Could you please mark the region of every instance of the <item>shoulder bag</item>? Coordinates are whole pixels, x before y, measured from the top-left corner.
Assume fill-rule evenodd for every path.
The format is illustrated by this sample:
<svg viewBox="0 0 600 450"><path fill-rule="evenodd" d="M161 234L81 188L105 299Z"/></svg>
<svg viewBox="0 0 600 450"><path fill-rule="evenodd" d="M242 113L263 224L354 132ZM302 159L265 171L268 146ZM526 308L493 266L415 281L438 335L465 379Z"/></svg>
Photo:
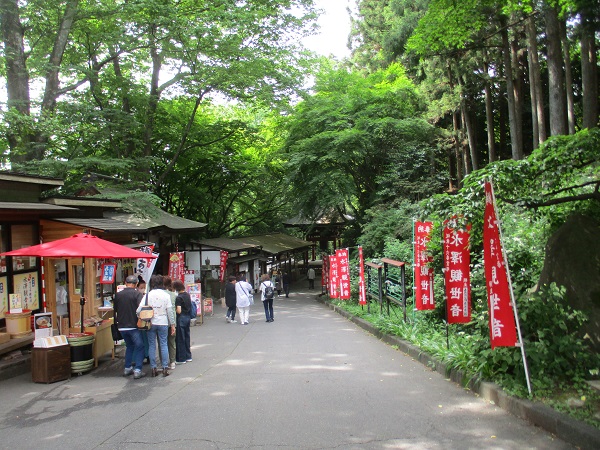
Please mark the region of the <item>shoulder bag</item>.
<svg viewBox="0 0 600 450"><path fill-rule="evenodd" d="M153 307L148 305L148 293L146 293L145 305L143 305L138 315L138 320L137 325L138 329L142 330L146 330L150 329L151 325L151 320L154 315Z"/></svg>

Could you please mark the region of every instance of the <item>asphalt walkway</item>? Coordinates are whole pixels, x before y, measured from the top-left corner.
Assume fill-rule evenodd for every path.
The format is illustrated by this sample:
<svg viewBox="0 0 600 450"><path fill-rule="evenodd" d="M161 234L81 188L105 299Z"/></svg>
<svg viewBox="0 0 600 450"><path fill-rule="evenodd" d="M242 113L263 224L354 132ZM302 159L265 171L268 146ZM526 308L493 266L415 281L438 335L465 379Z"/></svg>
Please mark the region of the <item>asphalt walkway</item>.
<svg viewBox="0 0 600 450"><path fill-rule="evenodd" d="M225 320L225 309L216 304L214 315L205 318L204 324L191 329L193 362L178 366L171 376L136 380L122 377L122 360L103 359L97 370L49 385L32 383L29 373L0 382L0 446L13 449L145 449L150 448L259 449L565 449L573 447L463 389L360 328L315 299L316 292L294 286L290 298L275 299L275 322L266 323L260 300L251 308L250 325L228 324Z"/></svg>

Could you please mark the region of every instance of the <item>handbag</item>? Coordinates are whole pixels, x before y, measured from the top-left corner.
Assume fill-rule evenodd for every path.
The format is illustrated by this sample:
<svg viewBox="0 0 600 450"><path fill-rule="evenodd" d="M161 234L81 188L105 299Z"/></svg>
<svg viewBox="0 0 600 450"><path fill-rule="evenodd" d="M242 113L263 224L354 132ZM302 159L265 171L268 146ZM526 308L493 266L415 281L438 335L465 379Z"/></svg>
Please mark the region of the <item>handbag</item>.
<svg viewBox="0 0 600 450"><path fill-rule="evenodd" d="M146 330L150 329L151 325L151 320L154 315L153 307L148 305L148 293L146 293L146 300L145 305L143 305L138 315L137 328L141 330Z"/></svg>

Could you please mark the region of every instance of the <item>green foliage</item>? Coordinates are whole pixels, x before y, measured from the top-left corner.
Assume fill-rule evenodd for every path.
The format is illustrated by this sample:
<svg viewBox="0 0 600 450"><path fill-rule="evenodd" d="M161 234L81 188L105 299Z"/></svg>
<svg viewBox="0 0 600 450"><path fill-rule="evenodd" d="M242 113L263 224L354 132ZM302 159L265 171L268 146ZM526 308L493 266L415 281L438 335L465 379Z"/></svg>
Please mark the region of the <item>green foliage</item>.
<svg viewBox="0 0 600 450"><path fill-rule="evenodd" d="M289 196L297 206L297 210L307 217L313 217L324 211L336 211L352 215L359 225L363 223L366 210L381 202L387 202L396 197L416 195L410 190L429 174L431 161L440 157L435 153L433 128L419 117L423 104L400 65L392 65L385 71L377 72L367 77L341 69L326 69L317 76L316 94L299 104L295 114L290 121L284 150L286 181L290 187ZM404 179L400 182L396 179L400 176Z"/></svg>

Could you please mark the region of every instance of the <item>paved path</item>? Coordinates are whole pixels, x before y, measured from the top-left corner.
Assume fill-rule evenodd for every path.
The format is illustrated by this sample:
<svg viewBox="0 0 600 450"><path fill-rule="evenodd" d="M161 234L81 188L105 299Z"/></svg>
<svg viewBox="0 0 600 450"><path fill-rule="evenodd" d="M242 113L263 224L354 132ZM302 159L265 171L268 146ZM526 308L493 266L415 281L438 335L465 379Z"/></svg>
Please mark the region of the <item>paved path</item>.
<svg viewBox="0 0 600 450"><path fill-rule="evenodd" d="M571 446L487 403L365 332L315 300L316 291L294 290L289 299L276 300L274 323L265 323L261 303L252 307L249 325L227 324L224 319L225 309L216 304L214 317L206 317L204 325L192 328L193 362L178 367L170 377L134 379L120 377L122 361L105 360L92 373L49 385L31 383L29 374L0 382L0 447L15 449L145 449L149 448L258 449L565 449Z"/></svg>

